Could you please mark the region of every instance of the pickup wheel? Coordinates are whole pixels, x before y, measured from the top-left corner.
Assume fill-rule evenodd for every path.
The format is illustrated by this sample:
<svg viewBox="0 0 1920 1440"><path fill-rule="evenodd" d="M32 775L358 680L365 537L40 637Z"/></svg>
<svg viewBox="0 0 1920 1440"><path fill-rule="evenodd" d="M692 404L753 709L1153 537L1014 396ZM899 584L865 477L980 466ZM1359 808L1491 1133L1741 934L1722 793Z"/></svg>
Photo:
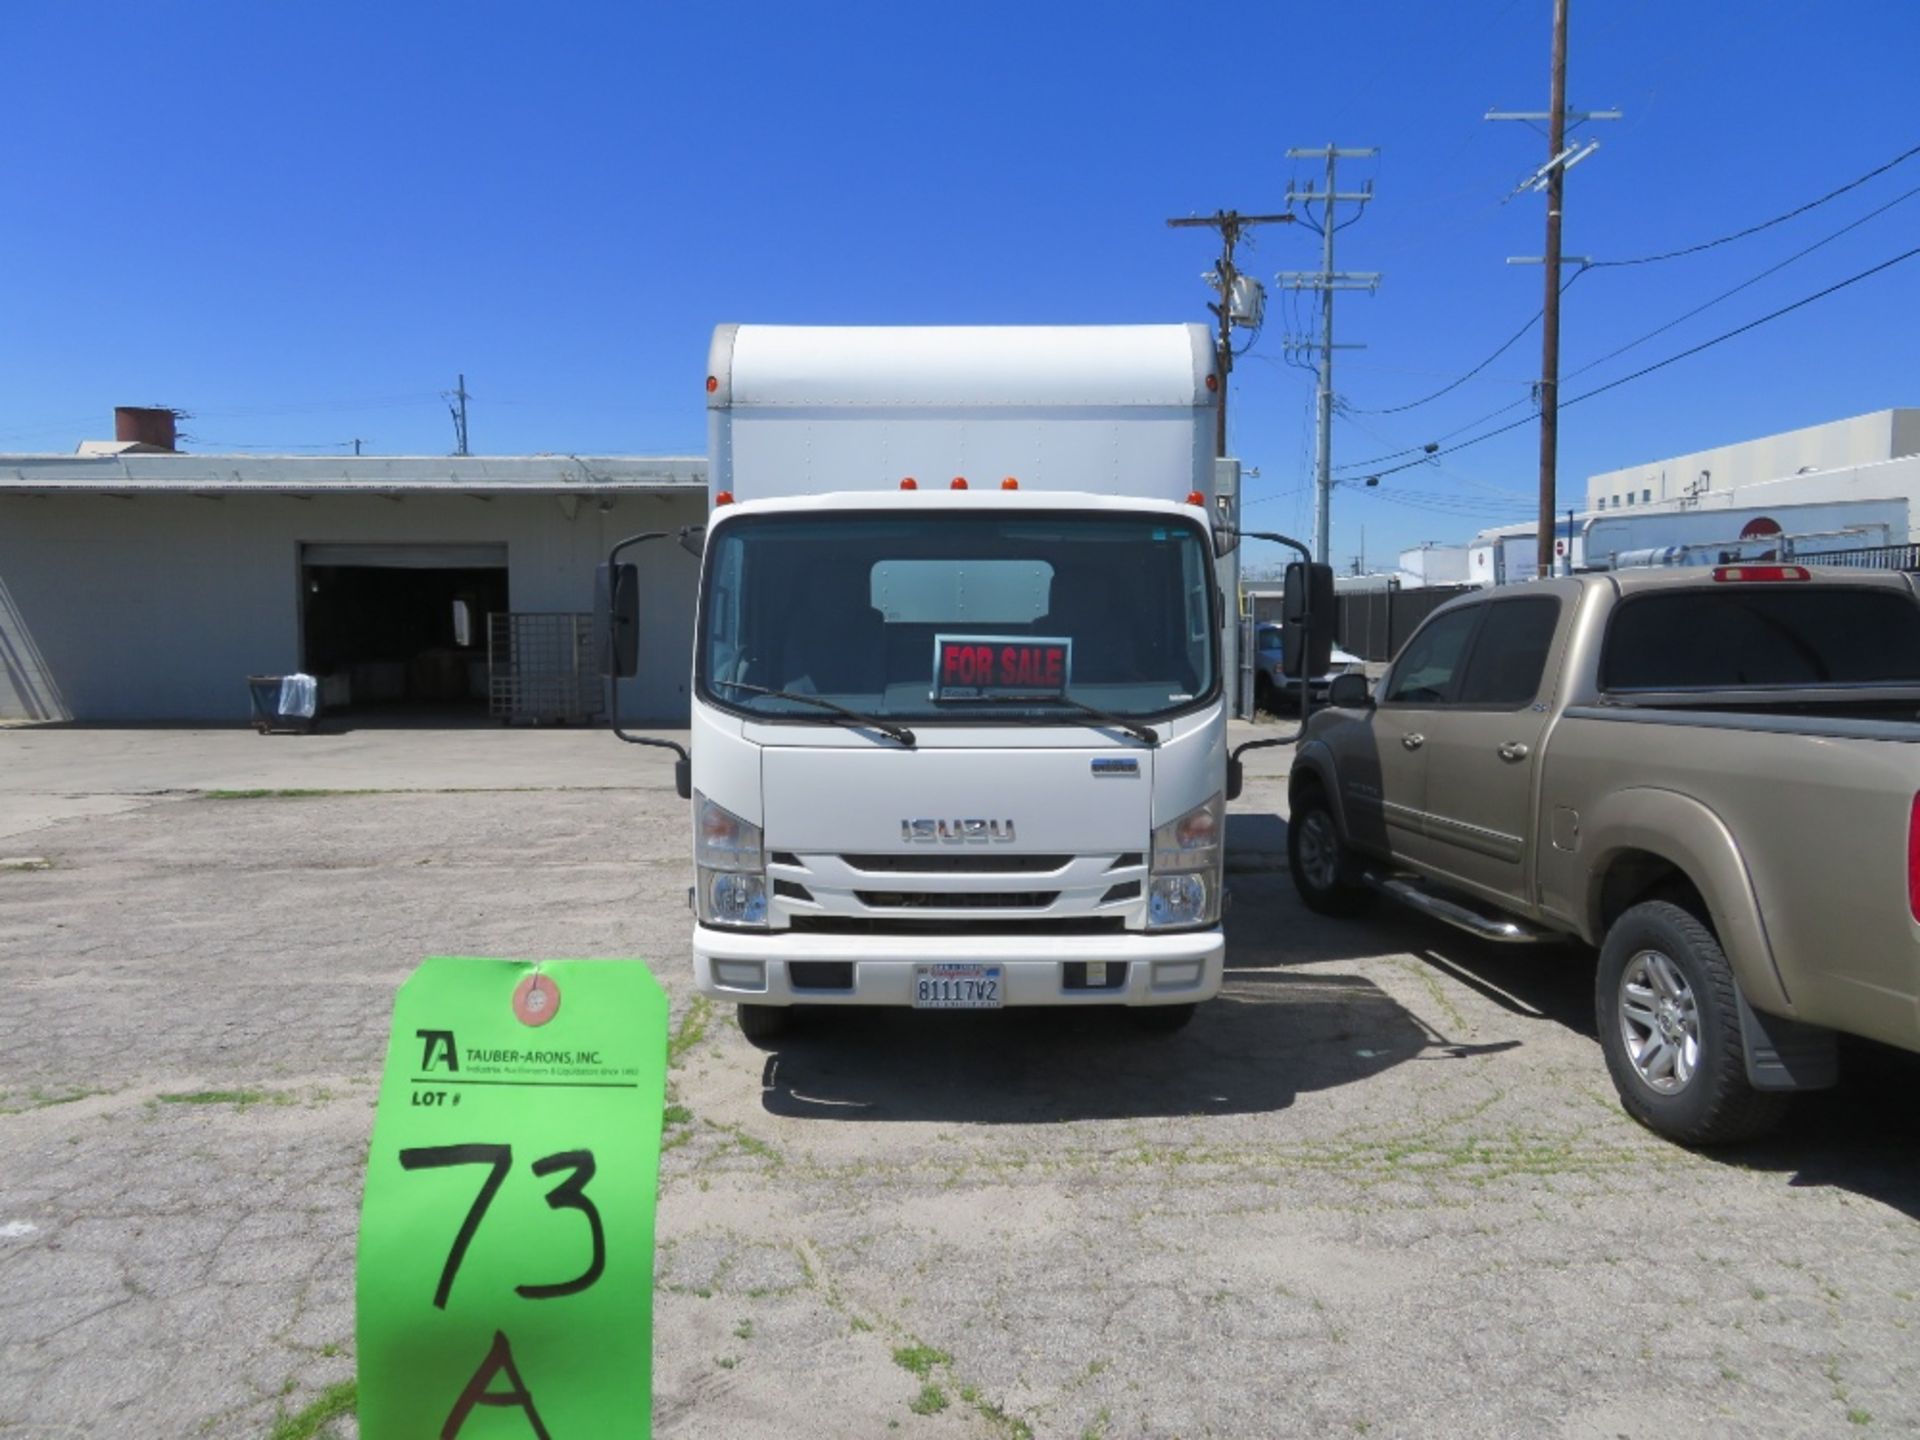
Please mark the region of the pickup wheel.
<svg viewBox="0 0 1920 1440"><path fill-rule="evenodd" d="M1665 1137L1689 1146L1716 1145L1749 1138L1770 1128L1783 1112L1785 1096L1756 1092L1747 1081L1735 977L1715 935L1698 917L1668 901L1649 901L1630 908L1611 926L1600 954L1596 985L1597 1027L1606 1062L1624 1106L1635 1119Z"/></svg>
<svg viewBox="0 0 1920 1440"><path fill-rule="evenodd" d="M767 1049L788 1032L792 1021L792 1007L755 1004L738 1004L737 1009L737 1021L744 1038L756 1048Z"/></svg>
<svg viewBox="0 0 1920 1440"><path fill-rule="evenodd" d="M1315 913L1332 916L1350 916L1361 912L1371 895L1360 879L1361 861L1340 836L1338 824L1318 785L1302 791L1293 803L1288 826L1288 855L1290 872L1302 902Z"/></svg>

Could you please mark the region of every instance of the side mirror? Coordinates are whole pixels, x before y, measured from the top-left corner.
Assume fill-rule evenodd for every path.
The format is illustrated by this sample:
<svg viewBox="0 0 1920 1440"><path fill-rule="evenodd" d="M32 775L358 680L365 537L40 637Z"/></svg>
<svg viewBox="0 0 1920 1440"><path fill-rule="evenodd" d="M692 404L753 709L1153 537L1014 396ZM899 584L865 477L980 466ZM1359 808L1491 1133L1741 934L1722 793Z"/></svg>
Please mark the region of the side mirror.
<svg viewBox="0 0 1920 1440"><path fill-rule="evenodd" d="M640 628L638 570L635 564L623 563L612 566L601 565L596 576L597 605L607 638L607 651L604 672L619 678L633 677L638 671L638 652Z"/></svg>
<svg viewBox="0 0 1920 1440"><path fill-rule="evenodd" d="M1334 677L1328 689L1328 705L1333 708L1354 709L1370 708L1373 704L1370 683L1365 675L1351 672Z"/></svg>
<svg viewBox="0 0 1920 1440"><path fill-rule="evenodd" d="M1283 600L1283 674L1290 678L1324 675L1330 666L1336 606L1332 570L1329 565L1294 562L1286 567Z"/></svg>
<svg viewBox="0 0 1920 1440"><path fill-rule="evenodd" d="M705 525L683 526L677 534L677 543L686 551L697 558L703 555L706 529Z"/></svg>

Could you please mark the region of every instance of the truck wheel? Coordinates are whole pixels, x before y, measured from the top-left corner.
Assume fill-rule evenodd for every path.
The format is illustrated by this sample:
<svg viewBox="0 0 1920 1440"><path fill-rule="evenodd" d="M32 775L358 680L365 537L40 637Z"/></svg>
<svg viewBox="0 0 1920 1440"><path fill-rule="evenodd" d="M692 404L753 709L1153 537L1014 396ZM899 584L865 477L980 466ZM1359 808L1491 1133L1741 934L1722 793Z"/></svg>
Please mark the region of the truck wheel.
<svg viewBox="0 0 1920 1440"><path fill-rule="evenodd" d="M1255 684L1255 712L1275 713L1276 709L1272 682L1265 674L1257 674Z"/></svg>
<svg viewBox="0 0 1920 1440"><path fill-rule="evenodd" d="M1597 1026L1608 1067L1627 1113L1660 1135L1691 1147L1720 1144L1756 1136L1775 1124L1784 1107L1785 1096L1756 1092L1747 1080L1734 974L1713 932L1689 911L1667 901L1649 901L1630 908L1611 926L1600 954L1596 985Z"/></svg>
<svg viewBox="0 0 1920 1440"><path fill-rule="evenodd" d="M791 1028L792 1007L755 1004L740 1004L736 1007L739 1027L746 1040L757 1048L768 1049Z"/></svg>
<svg viewBox="0 0 1920 1440"><path fill-rule="evenodd" d="M1338 824L1318 786L1302 792L1291 812L1288 827L1288 864L1301 901L1315 913L1332 916L1351 916L1362 911L1370 895L1360 879L1360 860L1340 836Z"/></svg>
<svg viewBox="0 0 1920 1440"><path fill-rule="evenodd" d="M1183 1029L1191 1022L1198 1008L1197 1004L1185 1004L1132 1007L1127 1011L1135 1028L1145 1033L1157 1035L1171 1034Z"/></svg>

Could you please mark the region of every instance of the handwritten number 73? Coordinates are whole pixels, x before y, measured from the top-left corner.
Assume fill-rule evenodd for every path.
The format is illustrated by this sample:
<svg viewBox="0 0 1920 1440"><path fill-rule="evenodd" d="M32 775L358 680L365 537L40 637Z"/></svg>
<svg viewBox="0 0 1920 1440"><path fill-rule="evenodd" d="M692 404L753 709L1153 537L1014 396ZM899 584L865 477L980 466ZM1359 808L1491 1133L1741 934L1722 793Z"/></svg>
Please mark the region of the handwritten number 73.
<svg viewBox="0 0 1920 1440"><path fill-rule="evenodd" d="M403 1169L410 1171L465 1165L487 1165L490 1169L454 1238L435 1290L433 1304L444 1310L455 1279L469 1247L512 1164L511 1146L476 1143L403 1149L398 1156ZM562 1169L571 1173L544 1197L550 1209L576 1209L586 1218L591 1234L592 1256L586 1271L572 1280L549 1284L521 1284L515 1291L526 1299L548 1299L579 1293L596 1283L605 1269L605 1238L601 1215L584 1190L597 1171L592 1151L580 1148L546 1156L532 1163L533 1174L543 1178Z"/></svg>

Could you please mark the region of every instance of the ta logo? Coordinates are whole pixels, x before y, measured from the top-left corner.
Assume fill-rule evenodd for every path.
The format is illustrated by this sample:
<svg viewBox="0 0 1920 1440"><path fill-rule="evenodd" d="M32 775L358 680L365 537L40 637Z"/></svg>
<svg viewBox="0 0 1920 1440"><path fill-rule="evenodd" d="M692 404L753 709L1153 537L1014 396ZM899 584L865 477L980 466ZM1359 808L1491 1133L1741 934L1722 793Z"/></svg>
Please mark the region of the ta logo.
<svg viewBox="0 0 1920 1440"><path fill-rule="evenodd" d="M458 1064L454 1033L450 1030L418 1029L415 1035L424 1042L420 1069L424 1072L432 1072L438 1059L449 1072L458 1071Z"/></svg>

